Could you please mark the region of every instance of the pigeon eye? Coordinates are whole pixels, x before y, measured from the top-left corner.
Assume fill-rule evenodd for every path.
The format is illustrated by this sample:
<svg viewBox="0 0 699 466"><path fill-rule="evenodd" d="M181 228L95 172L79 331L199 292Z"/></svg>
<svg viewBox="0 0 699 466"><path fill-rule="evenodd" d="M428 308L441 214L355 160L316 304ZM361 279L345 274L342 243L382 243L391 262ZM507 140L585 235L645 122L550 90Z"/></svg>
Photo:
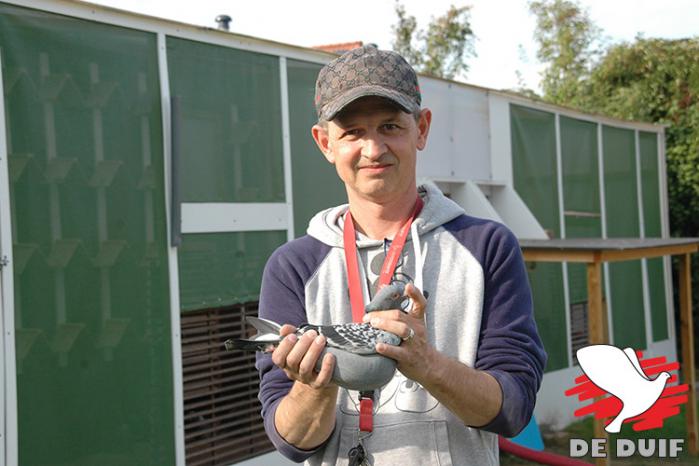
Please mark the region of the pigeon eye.
<svg viewBox="0 0 699 466"><path fill-rule="evenodd" d="M401 296L400 295L399 293L395 293L392 295L392 299L396 299Z"/></svg>

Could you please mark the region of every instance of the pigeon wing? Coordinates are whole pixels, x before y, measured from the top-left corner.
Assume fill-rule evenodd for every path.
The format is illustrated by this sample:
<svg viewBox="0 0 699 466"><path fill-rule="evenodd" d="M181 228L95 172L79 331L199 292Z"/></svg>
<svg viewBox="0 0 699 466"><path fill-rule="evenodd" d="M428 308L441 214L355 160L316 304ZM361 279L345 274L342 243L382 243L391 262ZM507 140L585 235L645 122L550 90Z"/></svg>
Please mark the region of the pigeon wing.
<svg viewBox="0 0 699 466"><path fill-rule="evenodd" d="M325 336L328 346L344 350L351 353L367 355L376 354L375 346L377 337L380 331L372 327L368 324L351 323L347 324L324 326L318 326L319 333Z"/></svg>
<svg viewBox="0 0 699 466"><path fill-rule="evenodd" d="M578 361L583 371L592 382L600 388L606 391L617 398L622 399L620 391L623 391L623 385L628 383L629 377L640 377L633 365L626 354L621 349L611 345L592 345L579 349L577 352Z"/></svg>
<svg viewBox="0 0 699 466"><path fill-rule="evenodd" d="M642 369L636 353L632 348L628 347L623 350L626 355L636 370L641 376L647 380L650 380Z"/></svg>
<svg viewBox="0 0 699 466"><path fill-rule="evenodd" d="M245 318L246 322L250 324L257 330L259 334L270 334L270 333L278 335L282 327L282 326L277 323L267 319L256 317L249 316Z"/></svg>

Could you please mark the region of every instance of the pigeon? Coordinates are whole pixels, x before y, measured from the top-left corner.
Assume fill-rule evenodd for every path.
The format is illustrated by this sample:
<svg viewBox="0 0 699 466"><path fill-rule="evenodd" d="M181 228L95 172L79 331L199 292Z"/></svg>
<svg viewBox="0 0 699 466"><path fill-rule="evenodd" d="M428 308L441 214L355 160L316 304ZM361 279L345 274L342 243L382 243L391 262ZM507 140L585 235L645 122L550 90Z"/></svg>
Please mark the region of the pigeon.
<svg viewBox="0 0 699 466"><path fill-rule="evenodd" d="M332 325L323 325L303 324L295 331L298 337L311 330L326 337L326 346L318 360L315 370L320 370L322 359L325 353L332 353L336 359L332 381L339 386L352 390L371 391L383 386L392 379L396 368L396 361L376 352L375 346L378 342L398 346L402 343L401 338L392 333L377 329L366 323L347 323ZM282 326L270 320L248 316L245 320L257 329L258 333L249 339L229 339L224 344L227 350L250 350L266 352L272 351L281 340L279 333ZM411 298L405 295L405 285L401 282L396 281L380 289L365 309L366 313L380 310L397 309L405 310Z"/></svg>
<svg viewBox="0 0 699 466"><path fill-rule="evenodd" d="M642 369L635 352L632 348L621 349L610 345L591 345L578 350L576 354L581 367L590 380L600 388L606 391L620 400L623 406L619 413L604 429L609 433L619 433L623 422L628 419L639 415L650 409L660 396L670 376L669 372L662 372L653 380L649 379Z"/></svg>

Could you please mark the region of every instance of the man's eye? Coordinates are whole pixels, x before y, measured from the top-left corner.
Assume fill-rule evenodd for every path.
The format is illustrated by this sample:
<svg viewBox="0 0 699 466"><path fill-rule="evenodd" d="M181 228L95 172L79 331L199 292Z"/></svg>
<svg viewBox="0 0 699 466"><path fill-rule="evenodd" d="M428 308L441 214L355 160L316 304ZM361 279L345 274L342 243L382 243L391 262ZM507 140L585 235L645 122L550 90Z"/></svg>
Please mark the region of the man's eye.
<svg viewBox="0 0 699 466"><path fill-rule="evenodd" d="M398 125L392 123L388 123L383 125L384 129L389 131L393 131L399 128Z"/></svg>

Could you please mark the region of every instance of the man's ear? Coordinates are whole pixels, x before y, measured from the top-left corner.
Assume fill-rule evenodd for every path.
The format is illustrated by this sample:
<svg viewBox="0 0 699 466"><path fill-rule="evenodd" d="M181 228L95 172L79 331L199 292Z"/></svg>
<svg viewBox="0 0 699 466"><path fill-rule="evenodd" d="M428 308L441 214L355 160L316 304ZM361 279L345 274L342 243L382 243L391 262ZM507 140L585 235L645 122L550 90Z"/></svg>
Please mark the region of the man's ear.
<svg viewBox="0 0 699 466"><path fill-rule="evenodd" d="M317 124L312 127L312 136L320 150L328 161L332 164L334 164L334 157L330 146L329 139L328 130Z"/></svg>
<svg viewBox="0 0 699 466"><path fill-rule="evenodd" d="M419 118L417 122L418 133L417 148L419 150L423 150L426 146L428 136L431 123L431 116L432 118L431 109L425 108L421 110Z"/></svg>

